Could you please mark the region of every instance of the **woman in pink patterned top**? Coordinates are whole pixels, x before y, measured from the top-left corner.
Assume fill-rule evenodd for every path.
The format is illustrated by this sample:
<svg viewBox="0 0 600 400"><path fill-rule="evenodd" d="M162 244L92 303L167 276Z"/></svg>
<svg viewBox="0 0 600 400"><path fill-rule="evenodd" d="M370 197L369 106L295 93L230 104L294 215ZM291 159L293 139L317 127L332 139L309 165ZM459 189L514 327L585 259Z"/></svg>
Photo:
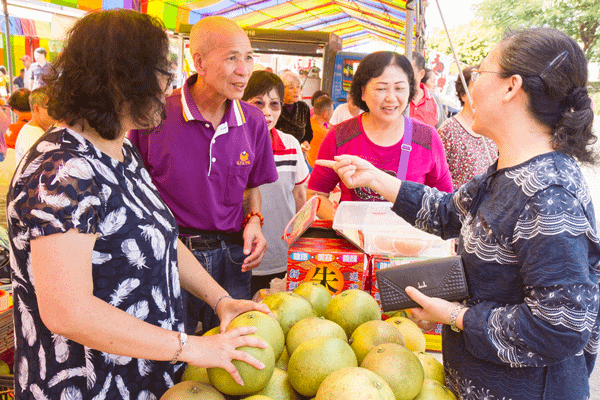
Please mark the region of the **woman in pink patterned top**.
<svg viewBox="0 0 600 400"><path fill-rule="evenodd" d="M495 162L498 157L498 149L495 143L489 138L484 138L487 150L483 143L481 135L475 134L471 128L473 121L473 112L461 80L457 79L455 84L457 95L463 108L457 115L445 121L437 130L445 148L446 157L451 173L454 189L458 188L475 176L485 172L491 163ZM467 85L471 90L471 70L475 67L466 67L463 72Z"/></svg>

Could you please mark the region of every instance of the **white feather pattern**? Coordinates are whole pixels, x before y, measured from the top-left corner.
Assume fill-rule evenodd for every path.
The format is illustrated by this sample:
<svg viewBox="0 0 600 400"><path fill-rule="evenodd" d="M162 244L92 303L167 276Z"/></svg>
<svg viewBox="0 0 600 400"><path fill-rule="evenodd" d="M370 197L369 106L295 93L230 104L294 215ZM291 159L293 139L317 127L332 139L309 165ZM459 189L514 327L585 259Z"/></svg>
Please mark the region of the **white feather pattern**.
<svg viewBox="0 0 600 400"><path fill-rule="evenodd" d="M95 206L100 206L101 202L99 197L93 196L88 196L80 201L75 209L72 213L72 217L74 226L79 226L79 219L90 207Z"/></svg>
<svg viewBox="0 0 600 400"><path fill-rule="evenodd" d="M162 294L162 292L159 287L153 285L151 293L154 300L156 304L160 311L165 312L166 312L166 308L167 304Z"/></svg>
<svg viewBox="0 0 600 400"><path fill-rule="evenodd" d="M61 228L63 226L61 222L62 221L60 221L53 216L55 215L36 209L31 210L32 215L44 221L50 222L53 227L57 228Z"/></svg>
<svg viewBox="0 0 600 400"><path fill-rule="evenodd" d="M161 209L161 210L166 208L163 202L155 193L151 188L142 181L134 178L134 180L136 183L142 190L146 196L153 204L156 208Z"/></svg>
<svg viewBox="0 0 600 400"><path fill-rule="evenodd" d="M24 232L20 232L14 237L13 238L12 242L15 247L19 250L25 250L29 245L29 230L28 230Z"/></svg>
<svg viewBox="0 0 600 400"><path fill-rule="evenodd" d="M19 372L18 379L22 392L24 392L27 390L29 378L29 373L28 362L26 358L22 356L20 361L19 368Z"/></svg>
<svg viewBox="0 0 600 400"><path fill-rule="evenodd" d="M70 177L77 179L88 180L93 178L94 174L93 170L89 164L85 159L81 158L73 158L68 160L67 160L63 166L59 168L54 179L51 184L53 185L65 178Z"/></svg>
<svg viewBox="0 0 600 400"><path fill-rule="evenodd" d="M52 387L64 381L73 377L81 377L85 376L85 367L78 367L77 368L73 368L62 370L52 377L48 383L48 387Z"/></svg>
<svg viewBox="0 0 600 400"><path fill-rule="evenodd" d="M130 395L129 391L126 387L122 378L119 374L115 378L117 386L118 389L123 399L124 400L130 400Z"/></svg>
<svg viewBox="0 0 600 400"><path fill-rule="evenodd" d="M126 194L124 194L122 198L123 203L130 209L135 213L136 217L137 217L141 219L144 215L141 209L128 199Z"/></svg>
<svg viewBox="0 0 600 400"><path fill-rule="evenodd" d="M83 400L83 396L79 388L78 388L74 386L70 386L72 387L65 388L61 393L60 400Z"/></svg>
<svg viewBox="0 0 600 400"><path fill-rule="evenodd" d="M26 178L39 169L40 166L43 162L45 158L44 154L37 156L33 161L29 163L27 167L19 176L19 181L21 181Z"/></svg>
<svg viewBox="0 0 600 400"><path fill-rule="evenodd" d="M103 253L93 250L92 257L92 263L96 265L102 264L112 259L112 255L108 253Z"/></svg>
<svg viewBox="0 0 600 400"><path fill-rule="evenodd" d="M103 184L101 190L99 194L99 196L104 203L106 204L112 192L112 190L109 185Z"/></svg>
<svg viewBox="0 0 600 400"><path fill-rule="evenodd" d="M121 244L121 248L131 264L135 266L137 269L148 268L145 263L146 260L135 240L136 239L125 239Z"/></svg>
<svg viewBox="0 0 600 400"><path fill-rule="evenodd" d="M65 193L55 194L50 194L47 189L45 184L41 182L41 177L40 177L38 196L41 202L46 204L55 209L64 208L68 207L71 203L70 199Z"/></svg>
<svg viewBox="0 0 600 400"><path fill-rule="evenodd" d="M181 288L180 285L180 280L179 275L178 266L176 261L172 261L171 264L171 277L173 288L173 294L175 297L179 297Z"/></svg>
<svg viewBox="0 0 600 400"><path fill-rule="evenodd" d="M28 252L27 258L26 261L26 270L30 280L31 285L35 288L35 284L32 267L31 256L31 252Z"/></svg>
<svg viewBox="0 0 600 400"><path fill-rule="evenodd" d="M142 300L131 306L126 310L127 313L137 318L137 319L144 320L146 319L149 313L149 304L147 300Z"/></svg>
<svg viewBox="0 0 600 400"><path fill-rule="evenodd" d="M106 398L107 394L112 382L112 374L113 373L109 372L104 382L102 390L91 400L106 400Z"/></svg>
<svg viewBox="0 0 600 400"><path fill-rule="evenodd" d="M37 331L35 325L34 320L28 308L19 296L17 296L18 300L19 306L18 306L21 318L21 331L29 346L32 347L37 339Z"/></svg>
<svg viewBox="0 0 600 400"><path fill-rule="evenodd" d="M66 362L69 356L70 351L69 348L68 339L63 336L55 334L52 334L53 342L55 350L55 357L57 362L62 363Z"/></svg>
<svg viewBox="0 0 600 400"><path fill-rule="evenodd" d="M119 230L126 222L126 211L125 207L121 207L117 210L113 211L107 215L104 221L99 224L99 228L103 235L106 236L113 234Z"/></svg>
<svg viewBox="0 0 600 400"><path fill-rule="evenodd" d="M150 373L151 373L154 366L152 361L145 359L138 359L138 371L141 376L146 376Z"/></svg>
<svg viewBox="0 0 600 400"><path fill-rule="evenodd" d="M38 353L39 363L39 369L40 379L45 382L46 376L46 358L45 351L43 347L44 346L40 346Z"/></svg>
<svg viewBox="0 0 600 400"><path fill-rule="evenodd" d="M96 382L96 376L95 369L92 358L93 358L93 353L91 348L84 346L84 350L86 363L86 368L85 366L87 381L87 386L88 390L94 386Z"/></svg>
<svg viewBox="0 0 600 400"><path fill-rule="evenodd" d="M161 215L156 211L154 211L153 214L154 218L164 227L169 231L173 231L174 227Z"/></svg>
<svg viewBox="0 0 600 400"><path fill-rule="evenodd" d="M88 158L88 159L101 176L106 179L110 182L114 184L119 184L119 183L115 175L101 160Z"/></svg>
<svg viewBox="0 0 600 400"><path fill-rule="evenodd" d="M151 225L141 226L142 235L145 239L150 241L154 254L155 258L160 261L164 258L165 254L166 243L165 239L163 235L155 226Z"/></svg>
<svg viewBox="0 0 600 400"><path fill-rule="evenodd" d="M146 207L145 203L135 194L133 184L128 180L126 180L128 188L129 188L129 193L128 193L133 199L139 208L140 207L146 214L151 215L151 214L150 210Z"/></svg>
<svg viewBox="0 0 600 400"><path fill-rule="evenodd" d="M121 365L125 365L129 363L132 359L131 357L123 356L116 355L104 352L102 352L103 358L104 356L104 361L106 364Z"/></svg>
<svg viewBox="0 0 600 400"><path fill-rule="evenodd" d="M15 204L21 200L28 194L27 191L23 191L12 201L7 205L7 219L9 220L12 218L19 218L19 216L16 211L15 208Z"/></svg>
<svg viewBox="0 0 600 400"><path fill-rule="evenodd" d="M166 386L170 388L171 387L175 384L174 383L170 375L166 372L165 371L163 375L165 382Z"/></svg>
<svg viewBox="0 0 600 400"><path fill-rule="evenodd" d="M137 400L156 400L156 396L152 393L148 391L144 390L142 390L138 395Z"/></svg>
<svg viewBox="0 0 600 400"><path fill-rule="evenodd" d="M114 292L111 296L111 300L109 304L110 304L116 307L120 305L125 298L135 289L140 285L139 279L135 278L127 278L120 283L117 287Z"/></svg>
<svg viewBox="0 0 600 400"><path fill-rule="evenodd" d="M40 152L38 153L43 153L59 149L61 145L60 143L56 143L45 141L41 141L36 147L36 151Z"/></svg>
<svg viewBox="0 0 600 400"><path fill-rule="evenodd" d="M11 264L11 268L16 278L19 278L21 281L25 281L25 279L20 268L17 263L14 252L12 250L9 254L10 264ZM12 279L13 285L14 285L16 281L16 279ZM21 284L17 282L19 286L23 286ZM27 288L24 288L26 292L27 292Z"/></svg>
<svg viewBox="0 0 600 400"><path fill-rule="evenodd" d="M45 395L43 391L37 384L33 383L34 384L31 384L29 389L33 396L35 400L49 400L47 396Z"/></svg>

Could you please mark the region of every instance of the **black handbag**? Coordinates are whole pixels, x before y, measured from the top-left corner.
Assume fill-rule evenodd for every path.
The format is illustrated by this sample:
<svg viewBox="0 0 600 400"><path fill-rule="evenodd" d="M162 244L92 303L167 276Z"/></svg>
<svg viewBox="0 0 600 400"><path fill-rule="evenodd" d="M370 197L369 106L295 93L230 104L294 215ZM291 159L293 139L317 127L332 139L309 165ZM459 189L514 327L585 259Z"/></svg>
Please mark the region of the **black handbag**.
<svg viewBox="0 0 600 400"><path fill-rule="evenodd" d="M462 260L460 256L447 257L409 263L375 271L383 312L421 307L404 292L407 286L415 287L427 296L440 298L450 301L461 301L468 298L468 288Z"/></svg>

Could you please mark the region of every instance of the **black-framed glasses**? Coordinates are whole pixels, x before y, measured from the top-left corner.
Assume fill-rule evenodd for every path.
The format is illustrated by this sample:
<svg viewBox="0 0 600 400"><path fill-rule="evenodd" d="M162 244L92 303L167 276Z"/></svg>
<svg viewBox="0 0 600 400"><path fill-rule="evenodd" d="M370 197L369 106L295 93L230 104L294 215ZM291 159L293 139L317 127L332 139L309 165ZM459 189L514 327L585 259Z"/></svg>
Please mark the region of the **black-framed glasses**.
<svg viewBox="0 0 600 400"><path fill-rule="evenodd" d="M167 77L167 83L166 88L169 88L172 84L174 80L175 76L176 75L172 73L164 70L160 68L155 67L155 70L161 74Z"/></svg>
<svg viewBox="0 0 600 400"><path fill-rule="evenodd" d="M268 105L271 110L274 111L280 111L282 107L282 105L281 101L275 100L270 101L268 104L261 100L252 100L248 102L261 110L262 110Z"/></svg>
<svg viewBox="0 0 600 400"><path fill-rule="evenodd" d="M471 70L471 82L475 83L478 80L482 73L491 73L500 74L503 72L495 71L482 71L474 68L474 69Z"/></svg>

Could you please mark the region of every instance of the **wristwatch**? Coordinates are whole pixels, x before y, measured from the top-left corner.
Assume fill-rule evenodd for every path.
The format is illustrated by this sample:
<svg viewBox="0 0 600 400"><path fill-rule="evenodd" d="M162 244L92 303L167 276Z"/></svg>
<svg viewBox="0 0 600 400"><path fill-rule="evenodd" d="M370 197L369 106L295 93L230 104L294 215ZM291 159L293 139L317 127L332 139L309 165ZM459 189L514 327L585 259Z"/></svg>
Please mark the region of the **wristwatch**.
<svg viewBox="0 0 600 400"><path fill-rule="evenodd" d="M461 304L460 304L456 306L456 307L452 312L450 318L450 326L452 330L456 332L460 332L461 331L456 325L456 320L459 314L462 309L466 308L466 306Z"/></svg>

